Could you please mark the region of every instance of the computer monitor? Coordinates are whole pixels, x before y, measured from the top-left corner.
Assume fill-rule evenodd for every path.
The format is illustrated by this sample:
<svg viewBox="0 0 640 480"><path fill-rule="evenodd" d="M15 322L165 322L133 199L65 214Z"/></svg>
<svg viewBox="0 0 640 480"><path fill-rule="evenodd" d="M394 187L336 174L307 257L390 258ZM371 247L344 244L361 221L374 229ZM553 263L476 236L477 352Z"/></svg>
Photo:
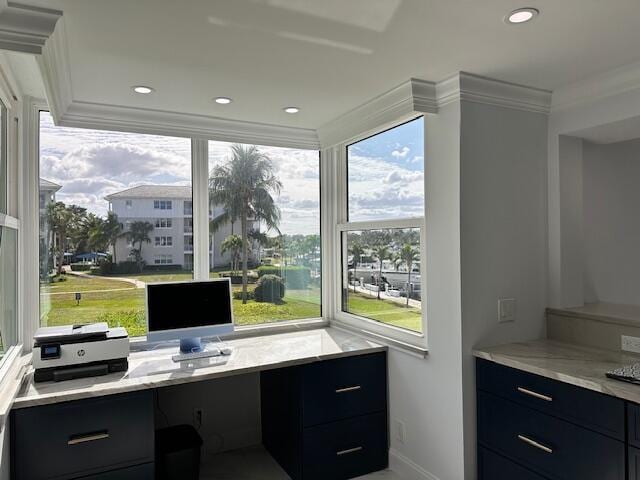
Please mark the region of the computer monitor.
<svg viewBox="0 0 640 480"><path fill-rule="evenodd" d="M184 353L197 352L202 350L201 337L214 336L232 332L234 328L232 302L231 282L229 278L223 278L206 281L196 281L161 283L152 283L146 285L146 305L148 333L146 338L150 341L162 341L180 339L180 350Z"/></svg>

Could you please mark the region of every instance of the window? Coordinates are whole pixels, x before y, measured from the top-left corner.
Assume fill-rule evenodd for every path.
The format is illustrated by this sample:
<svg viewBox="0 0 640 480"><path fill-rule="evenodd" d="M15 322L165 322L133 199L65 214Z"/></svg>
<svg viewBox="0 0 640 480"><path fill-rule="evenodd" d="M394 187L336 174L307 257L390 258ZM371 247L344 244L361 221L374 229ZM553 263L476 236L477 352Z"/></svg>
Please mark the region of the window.
<svg viewBox="0 0 640 480"><path fill-rule="evenodd" d="M184 236L184 251L187 252L193 252L193 236Z"/></svg>
<svg viewBox="0 0 640 480"><path fill-rule="evenodd" d="M6 141L7 137L6 133L7 129L7 110L4 104L0 100L0 214L7 214L8 186L8 162Z"/></svg>
<svg viewBox="0 0 640 480"><path fill-rule="evenodd" d="M156 236L155 239L155 246L158 247L163 247L172 246L173 244L173 240L171 236Z"/></svg>
<svg viewBox="0 0 640 480"><path fill-rule="evenodd" d="M5 351L17 341L17 256L17 231L11 228L4 226L0 226L0 359L4 355Z"/></svg>
<svg viewBox="0 0 640 480"><path fill-rule="evenodd" d="M171 210L172 208L172 201L170 200L154 200L154 209L167 210Z"/></svg>
<svg viewBox="0 0 640 480"><path fill-rule="evenodd" d="M184 201L183 211L184 215L188 215L191 216L193 212L192 201L186 201L185 203Z"/></svg>
<svg viewBox="0 0 640 480"><path fill-rule="evenodd" d="M127 209L131 209L133 205L133 201L131 200L126 200L125 203L125 205Z"/></svg>
<svg viewBox="0 0 640 480"><path fill-rule="evenodd" d="M172 228L172 219L170 218L157 218L155 221L155 227L158 229L168 229Z"/></svg>
<svg viewBox="0 0 640 480"><path fill-rule="evenodd" d="M347 150L348 194L348 221L368 221L424 217L424 121L421 117L348 146Z"/></svg>
<svg viewBox="0 0 640 480"><path fill-rule="evenodd" d="M192 233L193 231L193 219L191 218L185 218L184 221L184 233Z"/></svg>
<svg viewBox="0 0 640 480"><path fill-rule="evenodd" d="M173 259L172 255L166 255L163 254L159 255L155 255L154 258L154 264L159 265L169 265L173 264Z"/></svg>
<svg viewBox="0 0 640 480"><path fill-rule="evenodd" d="M211 276L231 276L234 293L234 315L237 324L242 325L321 317L320 297L320 207L319 153L315 151L245 145L238 145L209 141L210 255ZM247 281L243 286L242 269L246 251ZM250 192L250 196L243 200L236 195L240 190Z"/></svg>
<svg viewBox="0 0 640 480"><path fill-rule="evenodd" d="M41 212L44 221L40 233L40 308L41 324L49 326L104 321L113 326L125 326L132 337L144 334L146 329L144 289L137 288L132 280L155 282L192 279L192 265L173 264L174 256L159 257L153 233L159 210L171 210L175 201L191 201L191 143L190 139L78 128L56 127L48 111L40 113L40 192L48 195ZM160 242L170 246L173 238L164 236ZM78 305L75 300L76 291L83 294ZM154 265L172 265L158 270ZM82 275L88 268L91 276Z"/></svg>
<svg viewBox="0 0 640 480"><path fill-rule="evenodd" d="M341 311L352 316L345 317L347 321L366 320L380 326L393 326L413 334L421 334L423 330L422 300L423 282L421 273L422 259L422 237L424 220L424 123L422 117L357 142L346 147L347 195L345 210L349 221L338 226L341 242L342 282L341 286L342 302Z"/></svg>

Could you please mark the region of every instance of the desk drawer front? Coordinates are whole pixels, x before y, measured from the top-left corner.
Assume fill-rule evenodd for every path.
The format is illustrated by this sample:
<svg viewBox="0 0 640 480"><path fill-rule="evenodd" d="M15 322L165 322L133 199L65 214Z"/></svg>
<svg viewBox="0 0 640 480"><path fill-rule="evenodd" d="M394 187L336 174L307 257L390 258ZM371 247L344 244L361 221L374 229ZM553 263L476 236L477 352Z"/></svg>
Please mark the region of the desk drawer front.
<svg viewBox="0 0 640 480"><path fill-rule="evenodd" d="M74 478L82 476L153 461L154 457L154 418L153 398L151 392L134 393L17 410L14 413L12 425L13 439L14 476L15 480L61 479Z"/></svg>
<svg viewBox="0 0 640 480"><path fill-rule="evenodd" d="M305 429L303 435L303 476L305 480L336 480L352 478L385 468L388 463L388 451L386 427L386 413L378 413Z"/></svg>
<svg viewBox="0 0 640 480"><path fill-rule="evenodd" d="M542 477L507 459L485 448L479 447L478 452L479 480L547 480Z"/></svg>
<svg viewBox="0 0 640 480"><path fill-rule="evenodd" d="M315 425L352 417L386 410L386 398L387 394L386 379L386 353L377 353L366 355L319 362L304 367L303 380L303 425L308 426Z"/></svg>
<svg viewBox="0 0 640 480"><path fill-rule="evenodd" d="M154 480L155 476L154 463L149 463L147 464L139 465L123 469L82 477L77 480Z"/></svg>
<svg viewBox="0 0 640 480"><path fill-rule="evenodd" d="M478 388L523 405L605 434L622 441L625 437L624 402L619 399L536 375L507 367L478 358L476 371Z"/></svg>
<svg viewBox="0 0 640 480"><path fill-rule="evenodd" d="M556 480L625 480L625 444L606 436L577 426L493 395L478 391L478 439L481 444L517 461L546 477Z"/></svg>

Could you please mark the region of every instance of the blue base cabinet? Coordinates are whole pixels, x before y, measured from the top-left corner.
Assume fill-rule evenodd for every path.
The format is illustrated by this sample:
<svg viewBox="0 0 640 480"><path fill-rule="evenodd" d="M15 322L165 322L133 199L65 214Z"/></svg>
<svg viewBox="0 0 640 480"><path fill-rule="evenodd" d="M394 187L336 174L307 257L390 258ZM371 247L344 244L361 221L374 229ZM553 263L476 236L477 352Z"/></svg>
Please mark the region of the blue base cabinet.
<svg viewBox="0 0 640 480"><path fill-rule="evenodd" d="M339 480L352 478L386 468L388 464L387 375L386 352L329 360L306 365L261 372L261 397L263 445L293 480Z"/></svg>
<svg viewBox="0 0 640 480"><path fill-rule="evenodd" d="M635 470L634 450L626 439L626 420L640 418L629 413L636 407L616 398L483 360L476 360L477 405L478 480L500 480L510 478L538 480L640 480L630 473ZM630 435L636 430L629 428Z"/></svg>

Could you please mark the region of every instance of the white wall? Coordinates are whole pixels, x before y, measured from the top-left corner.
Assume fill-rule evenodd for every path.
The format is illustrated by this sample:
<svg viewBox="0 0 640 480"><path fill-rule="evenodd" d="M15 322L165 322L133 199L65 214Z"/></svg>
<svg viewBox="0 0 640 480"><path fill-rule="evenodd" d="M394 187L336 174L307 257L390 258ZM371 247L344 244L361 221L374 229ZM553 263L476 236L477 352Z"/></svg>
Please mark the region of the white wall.
<svg viewBox="0 0 640 480"><path fill-rule="evenodd" d="M474 479L476 470L476 434L475 363L471 353L474 347L542 338L545 334L544 321L547 287L547 212L546 208L547 160L547 115L463 101L461 120L461 261L462 303L462 373L464 405L465 478ZM498 298L516 298L517 310L515 322L498 323Z"/></svg>
<svg viewBox="0 0 640 480"><path fill-rule="evenodd" d="M408 480L430 478L445 480L461 480L464 475L463 450L461 359L460 268L459 246L460 242L460 176L459 161L460 103L456 101L442 108L437 115L425 115L425 170L427 262L426 266L427 292L426 299L429 354L424 360L392 349L389 353L389 381L391 436L391 466ZM396 420L404 422L406 427L404 444L398 441L394 429Z"/></svg>
<svg viewBox="0 0 640 480"><path fill-rule="evenodd" d="M640 139L630 141L601 145L585 142L583 149L583 179L584 281L584 292L585 302L607 302L640 305L640 194Z"/></svg>

